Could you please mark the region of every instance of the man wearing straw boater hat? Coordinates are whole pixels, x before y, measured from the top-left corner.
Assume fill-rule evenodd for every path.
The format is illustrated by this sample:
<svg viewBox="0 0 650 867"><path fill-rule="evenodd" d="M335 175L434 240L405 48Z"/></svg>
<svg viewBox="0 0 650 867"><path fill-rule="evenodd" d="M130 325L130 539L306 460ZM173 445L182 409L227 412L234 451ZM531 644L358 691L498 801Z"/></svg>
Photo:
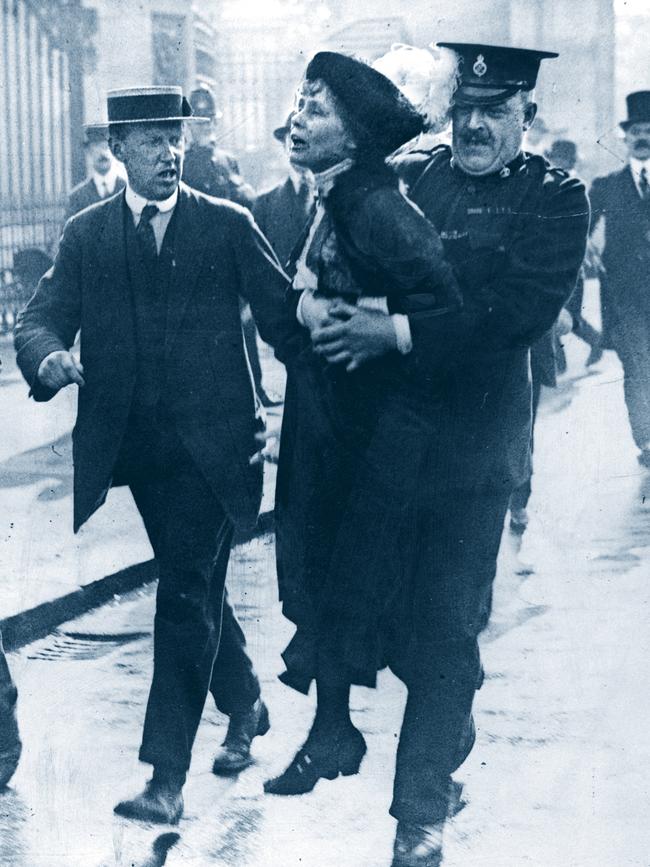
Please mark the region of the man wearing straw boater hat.
<svg viewBox="0 0 650 867"><path fill-rule="evenodd" d="M615 350L623 366L625 398L634 442L639 450L638 461L644 468L650 468L650 141L650 90L633 92L627 96L628 118L620 123L624 135L628 158L627 164L620 170L594 180L590 193L593 215L591 231L604 218L605 244L602 255L603 270L600 275L604 347Z"/></svg>
<svg viewBox="0 0 650 867"><path fill-rule="evenodd" d="M141 794L116 806L119 815L157 822L178 822L183 810L182 790L207 692L231 719L224 747L215 760L214 773L232 774L249 764L251 739L266 732L270 724L241 631L223 592L234 526L245 528L255 524L261 497L261 465L252 460L260 425L242 343L238 295L249 301L263 339L275 347L280 360L288 356L298 327L283 300L286 281L271 250L246 210L195 192L180 182L184 150L183 125L192 112L178 86L109 91L108 112L111 151L125 166L128 182L125 192L82 212L66 224L55 263L43 278L16 326L18 362L36 401L47 401L68 384L79 386L79 411L73 439L75 531L102 505L111 485L129 484L160 567L154 635L154 668L139 759L153 766L153 777ZM82 334L80 360L70 351L78 331Z"/></svg>

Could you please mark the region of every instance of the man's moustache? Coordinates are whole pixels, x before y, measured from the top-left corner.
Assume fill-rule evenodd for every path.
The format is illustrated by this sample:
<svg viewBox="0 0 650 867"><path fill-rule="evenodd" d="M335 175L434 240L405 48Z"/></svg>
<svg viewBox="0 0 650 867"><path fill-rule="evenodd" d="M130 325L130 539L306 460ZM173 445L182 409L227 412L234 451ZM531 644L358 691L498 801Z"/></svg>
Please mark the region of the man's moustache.
<svg viewBox="0 0 650 867"><path fill-rule="evenodd" d="M637 139L634 144L634 147L637 148L647 149L650 148L650 140L644 139Z"/></svg>
<svg viewBox="0 0 650 867"><path fill-rule="evenodd" d="M462 136L461 141L463 144L472 145L485 145L490 143L491 139L489 136L477 135L473 135L469 136Z"/></svg>

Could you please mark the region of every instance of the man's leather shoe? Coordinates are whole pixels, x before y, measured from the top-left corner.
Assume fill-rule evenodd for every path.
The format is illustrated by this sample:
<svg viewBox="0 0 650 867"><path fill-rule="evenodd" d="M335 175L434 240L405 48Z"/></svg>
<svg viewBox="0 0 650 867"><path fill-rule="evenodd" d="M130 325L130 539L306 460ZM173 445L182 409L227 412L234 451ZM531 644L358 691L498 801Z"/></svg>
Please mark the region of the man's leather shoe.
<svg viewBox="0 0 650 867"><path fill-rule="evenodd" d="M392 867L439 867L442 863L442 823L426 826L416 825L399 821L397 829L394 847Z"/></svg>
<svg viewBox="0 0 650 867"><path fill-rule="evenodd" d="M264 789L266 793L286 796L303 794L312 791L319 779L335 779L338 775L351 776L358 772L367 748L362 734L353 726L345 735L319 736L310 736L282 775L264 783Z"/></svg>
<svg viewBox="0 0 650 867"><path fill-rule="evenodd" d="M184 806L182 794L182 787L174 783L159 779L155 777L146 784L144 791L132 799L120 802L115 806L114 811L117 815L129 819L155 823L177 825L182 815Z"/></svg>
<svg viewBox="0 0 650 867"><path fill-rule="evenodd" d="M270 726L268 708L259 698L248 711L233 713L230 718L227 734L220 751L216 756L213 763L213 774L220 776L233 776L252 764L253 760L250 753L253 738L268 733Z"/></svg>

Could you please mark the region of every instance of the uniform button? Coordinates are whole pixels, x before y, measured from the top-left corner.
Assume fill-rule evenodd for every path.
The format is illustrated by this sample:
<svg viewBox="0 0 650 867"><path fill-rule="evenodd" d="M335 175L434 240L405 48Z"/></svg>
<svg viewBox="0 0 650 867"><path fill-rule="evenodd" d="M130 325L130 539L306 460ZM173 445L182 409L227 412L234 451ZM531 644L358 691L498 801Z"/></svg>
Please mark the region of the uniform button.
<svg viewBox="0 0 650 867"><path fill-rule="evenodd" d="M467 192L472 195L476 194L476 187L472 184L471 184L467 186Z"/></svg>

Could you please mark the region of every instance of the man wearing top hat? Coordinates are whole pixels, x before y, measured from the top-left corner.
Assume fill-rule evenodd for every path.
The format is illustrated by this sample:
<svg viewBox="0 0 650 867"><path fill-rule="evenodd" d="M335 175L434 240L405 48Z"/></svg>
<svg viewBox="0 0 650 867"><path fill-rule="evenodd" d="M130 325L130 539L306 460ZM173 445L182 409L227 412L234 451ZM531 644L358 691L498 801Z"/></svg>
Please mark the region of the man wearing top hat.
<svg viewBox="0 0 650 867"><path fill-rule="evenodd" d="M108 127L104 124L87 124L84 131L84 145L89 171L88 177L69 192L68 202L65 218L67 219L87 207L122 190L125 186L125 182L119 172L108 142Z"/></svg>
<svg viewBox="0 0 650 867"><path fill-rule="evenodd" d="M435 225L463 296L462 308L439 315L409 315L411 373L436 401L436 423L430 433L430 457L420 484L430 492L430 507L436 519L434 536L422 545L429 555L418 557L419 600L413 635L389 663L408 686L408 699L399 743L391 814L398 820L393 867L437 867L441 862L443 826L450 806L451 775L465 759L473 745L472 701L483 679L477 638L488 622L497 557L510 494L529 472L531 420L530 346L551 328L574 287L583 258L590 210L582 183L522 150L523 137L537 113L533 93L541 60L557 56L552 53L476 44L438 43L457 52L461 75L452 110L452 144L402 157L401 170L410 187L410 196ZM388 315L339 304L339 322L329 322L311 333L315 346L326 358L358 366L396 348L396 331Z"/></svg>
<svg viewBox="0 0 650 867"><path fill-rule="evenodd" d="M650 90L630 93L627 98L628 118L619 125L623 128L628 157L627 164L620 170L594 180L590 192L593 216L592 229L604 218L605 241L602 257L603 271L600 276L603 335L603 345L616 351L623 365L625 398L634 442L639 450L638 461L643 466L650 469L650 137Z"/></svg>
<svg viewBox="0 0 650 867"><path fill-rule="evenodd" d="M241 630L225 597L225 575L234 528L254 525L261 497L261 468L252 459L260 426L241 338L238 296L249 300L262 335L283 360L290 352L298 327L284 302L286 280L268 244L245 209L201 195L180 182L184 148L183 125L192 112L178 87L156 87L108 92L108 111L111 151L126 167L128 182L125 192L82 212L67 222L56 259L18 321L15 336L18 362L36 401L47 401L69 383L79 386L78 416L73 436L74 480L74 526L77 531L103 503L111 485L129 484L160 567L154 634L154 668L139 759L153 765L153 777L141 794L115 807L123 817L177 823L183 811L182 791L194 739L208 690L230 721L226 742L215 760L214 773L233 773L250 763L250 742L270 726ZM81 359L69 352L78 331L81 335Z"/></svg>

